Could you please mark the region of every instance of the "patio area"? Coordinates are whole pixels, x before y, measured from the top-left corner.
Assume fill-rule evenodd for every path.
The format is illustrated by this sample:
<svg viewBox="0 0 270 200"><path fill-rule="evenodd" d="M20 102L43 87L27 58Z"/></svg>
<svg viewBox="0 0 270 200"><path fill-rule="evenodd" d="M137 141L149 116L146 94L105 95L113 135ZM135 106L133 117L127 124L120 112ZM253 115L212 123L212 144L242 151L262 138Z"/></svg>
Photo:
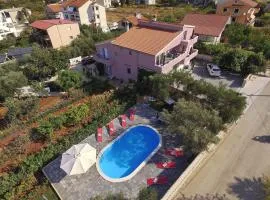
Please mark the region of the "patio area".
<svg viewBox="0 0 270 200"><path fill-rule="evenodd" d="M135 120L130 122L127 118L127 128L137 124L146 124L152 126L158 130L162 137L162 146L159 150L136 175L128 181L117 183L112 183L107 181L101 177L94 164L85 174L68 176L66 174L60 167L61 159L61 155L43 168L43 172L49 180L51 184L61 199L68 200L88 200L97 196L105 196L109 194L119 193L123 193L125 197L133 199L136 198L141 189L147 187L146 179L152 177L163 175L168 177L169 184L153 186L158 192L160 197L164 195L169 188L185 169L188 166L186 157L175 158L164 154L164 148L176 147L180 146L179 142L178 136L174 136L167 134L163 126L157 121L156 116L157 112L145 104L135 105L136 113ZM96 140L96 134L91 135L80 143L87 143L96 148L98 153L108 144L113 140L108 133L108 127L103 127L103 142L99 143ZM156 162L163 162L168 160L176 162L176 169L158 169L155 165ZM125 129L121 127L119 119L117 118L113 120L116 131L116 135L122 134Z"/></svg>

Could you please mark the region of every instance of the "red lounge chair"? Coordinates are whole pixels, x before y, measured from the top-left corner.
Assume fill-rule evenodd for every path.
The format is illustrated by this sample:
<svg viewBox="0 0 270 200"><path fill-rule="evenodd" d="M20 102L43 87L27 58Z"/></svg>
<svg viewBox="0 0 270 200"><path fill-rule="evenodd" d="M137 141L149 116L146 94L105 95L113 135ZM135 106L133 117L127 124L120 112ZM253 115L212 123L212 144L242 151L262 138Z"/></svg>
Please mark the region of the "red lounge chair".
<svg viewBox="0 0 270 200"><path fill-rule="evenodd" d="M102 128L98 128L97 131L97 140L98 142L102 142Z"/></svg>
<svg viewBox="0 0 270 200"><path fill-rule="evenodd" d="M168 178L165 176L158 176L160 177L151 178L147 179L147 185L149 186L157 184L166 184L168 182Z"/></svg>
<svg viewBox="0 0 270 200"><path fill-rule="evenodd" d="M156 163L156 167L159 168L163 169L176 168L176 162L170 161L168 162L164 162Z"/></svg>
<svg viewBox="0 0 270 200"><path fill-rule="evenodd" d="M112 136L114 135L115 131L114 124L112 120L109 124L109 135Z"/></svg>
<svg viewBox="0 0 270 200"><path fill-rule="evenodd" d="M121 126L124 128L126 128L126 115L122 115L121 118Z"/></svg>
<svg viewBox="0 0 270 200"><path fill-rule="evenodd" d="M184 154L183 150L179 148L174 148L172 149L167 149L165 150L165 154L168 155L172 156L179 157L183 156Z"/></svg>
<svg viewBox="0 0 270 200"><path fill-rule="evenodd" d="M130 109L130 114L129 116L130 118L129 117L130 121L134 121L135 117L135 109Z"/></svg>

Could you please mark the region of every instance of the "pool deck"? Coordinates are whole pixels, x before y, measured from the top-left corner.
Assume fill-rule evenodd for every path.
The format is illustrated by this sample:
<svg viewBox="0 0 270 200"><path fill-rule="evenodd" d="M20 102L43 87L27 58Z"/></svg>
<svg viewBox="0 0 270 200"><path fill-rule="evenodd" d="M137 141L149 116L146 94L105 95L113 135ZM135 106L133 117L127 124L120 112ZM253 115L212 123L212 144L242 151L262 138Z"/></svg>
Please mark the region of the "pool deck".
<svg viewBox="0 0 270 200"><path fill-rule="evenodd" d="M126 198L133 199L137 197L139 191L143 188L147 187L146 180L148 178L163 175L167 176L169 180L169 184L158 186L152 186L158 191L160 196L163 196L168 189L181 174L187 166L187 161L186 157L176 158L164 155L163 151L165 147L179 147L178 138L180 136L172 136L166 133L163 126L157 122L156 117L157 112L146 105L136 105L136 113L134 122L127 119L127 128L137 124L145 124L150 125L157 129L162 136L162 146L159 150L136 175L131 179L127 181L118 183L112 183L105 180L98 172L95 164L84 174L79 175L67 176L64 171L60 169L61 155L43 168L43 172L49 180L51 184L61 199L66 200L88 200L97 196L105 196L109 194L123 193ZM80 143L87 143L96 148L98 153L112 140L108 134L107 128L103 126L103 142L98 144L94 133ZM155 163L157 162L171 160L177 163L177 169L160 169L156 168ZM118 118L114 119L114 124L117 134L123 133L125 129L122 128Z"/></svg>

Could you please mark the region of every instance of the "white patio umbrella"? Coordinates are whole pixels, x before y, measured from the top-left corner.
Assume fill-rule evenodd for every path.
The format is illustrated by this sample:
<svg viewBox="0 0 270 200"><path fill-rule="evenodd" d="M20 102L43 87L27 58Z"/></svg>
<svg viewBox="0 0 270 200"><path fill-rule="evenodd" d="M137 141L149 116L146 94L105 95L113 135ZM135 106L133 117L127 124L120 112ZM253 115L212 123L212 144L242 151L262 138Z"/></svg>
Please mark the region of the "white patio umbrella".
<svg viewBox="0 0 270 200"><path fill-rule="evenodd" d="M84 143L86 144L78 144L73 146L64 153L62 154L62 158L60 168L64 170L68 175L72 175L85 173L96 161L96 149L89 145L90 144Z"/></svg>

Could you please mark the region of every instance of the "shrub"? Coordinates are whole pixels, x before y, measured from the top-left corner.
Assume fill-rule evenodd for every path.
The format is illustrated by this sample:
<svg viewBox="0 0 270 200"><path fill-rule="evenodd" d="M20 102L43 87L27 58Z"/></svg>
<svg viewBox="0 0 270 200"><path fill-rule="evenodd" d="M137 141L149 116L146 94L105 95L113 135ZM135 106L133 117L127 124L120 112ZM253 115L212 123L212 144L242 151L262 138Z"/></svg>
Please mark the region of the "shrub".
<svg viewBox="0 0 270 200"><path fill-rule="evenodd" d="M66 118L65 115L59 115L61 116L51 117L48 119L52 126L54 130L58 130L61 129L66 122Z"/></svg>
<svg viewBox="0 0 270 200"><path fill-rule="evenodd" d="M37 135L37 139L44 140L48 141L51 140L53 133L53 125L48 121L42 121L37 128L33 129L33 130Z"/></svg>
<svg viewBox="0 0 270 200"><path fill-rule="evenodd" d="M140 191L137 199L140 200L158 200L158 194L156 190L151 188L145 188Z"/></svg>
<svg viewBox="0 0 270 200"><path fill-rule="evenodd" d="M89 107L85 104L82 104L76 107L72 107L69 111L65 113L66 123L68 125L74 125L79 122L88 115L89 111Z"/></svg>

